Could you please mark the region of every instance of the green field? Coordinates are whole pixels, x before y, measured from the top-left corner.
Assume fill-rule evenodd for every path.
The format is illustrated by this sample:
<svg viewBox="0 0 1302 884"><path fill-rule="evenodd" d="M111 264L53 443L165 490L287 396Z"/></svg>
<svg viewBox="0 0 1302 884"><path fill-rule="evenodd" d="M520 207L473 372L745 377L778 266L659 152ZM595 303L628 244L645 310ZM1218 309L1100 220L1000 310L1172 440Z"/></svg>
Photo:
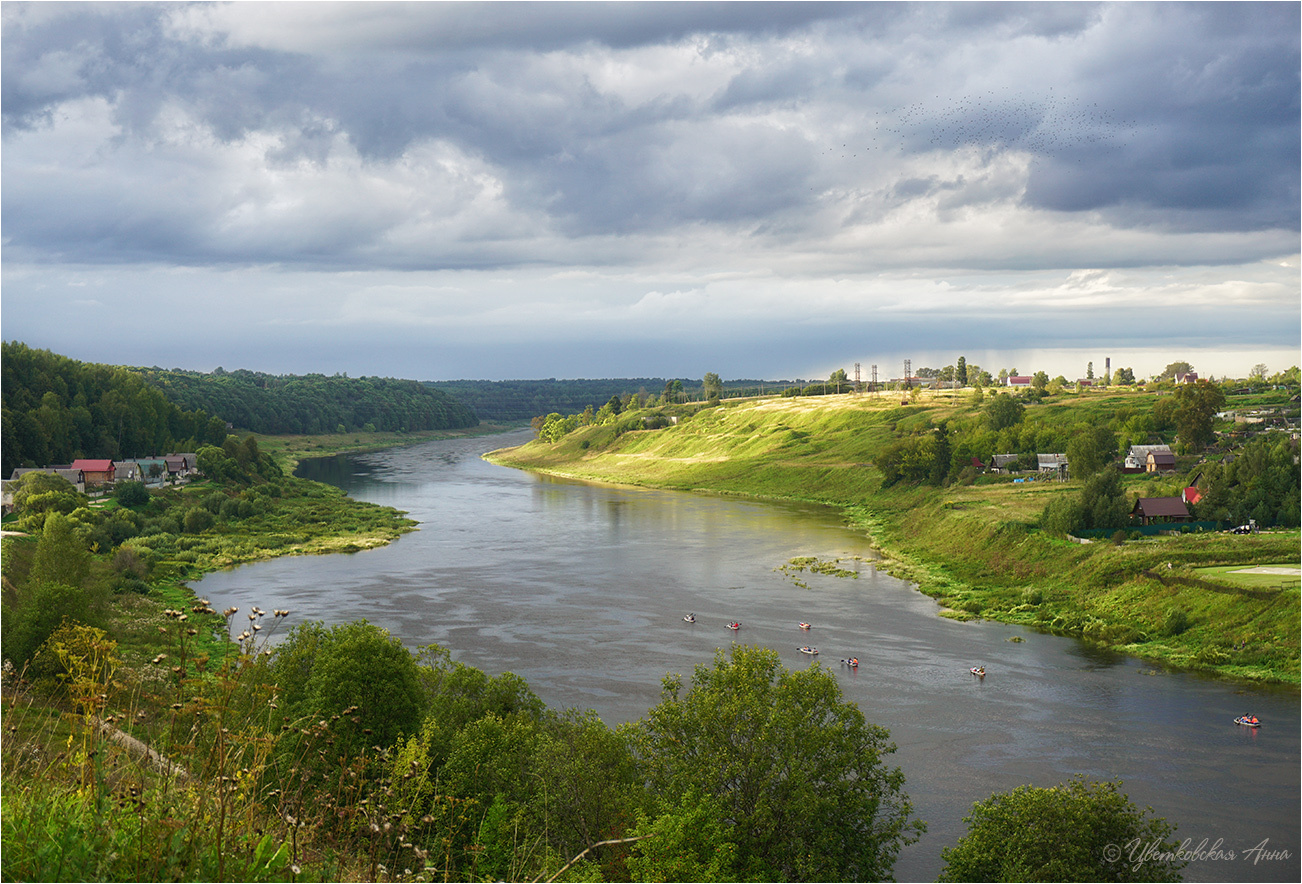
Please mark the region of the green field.
<svg viewBox="0 0 1302 884"><path fill-rule="evenodd" d="M1235 565L1198 568L1193 570L1199 577L1249 588L1273 589L1298 591L1302 583L1298 563L1267 563L1256 565ZM1268 573L1273 570L1278 572L1285 571L1289 573Z"/></svg>

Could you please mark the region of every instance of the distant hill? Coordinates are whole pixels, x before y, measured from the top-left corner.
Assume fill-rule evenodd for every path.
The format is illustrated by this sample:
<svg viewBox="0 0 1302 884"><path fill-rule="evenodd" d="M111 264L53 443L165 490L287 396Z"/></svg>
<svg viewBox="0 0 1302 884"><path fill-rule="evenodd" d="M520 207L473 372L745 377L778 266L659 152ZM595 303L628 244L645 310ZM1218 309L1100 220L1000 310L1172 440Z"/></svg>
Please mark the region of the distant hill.
<svg viewBox="0 0 1302 884"><path fill-rule="evenodd" d="M598 409L614 396L624 397L641 393L645 396L661 395L669 381L680 380L686 399L702 399L703 383L702 379L630 378L598 379L550 379L492 381L474 380L430 381L426 385L449 394L473 408L481 419L506 422L525 421L552 413L569 414L581 412L588 406ZM806 382L743 380L723 381L724 396L738 397L782 390L788 384Z"/></svg>
<svg viewBox="0 0 1302 884"><path fill-rule="evenodd" d="M451 429L477 426L479 418L473 409L445 392L412 380L372 377L351 378L339 375L272 375L248 370L200 372L144 368L132 369L179 406L221 416L238 428L259 434L313 434L367 430L386 432Z"/></svg>

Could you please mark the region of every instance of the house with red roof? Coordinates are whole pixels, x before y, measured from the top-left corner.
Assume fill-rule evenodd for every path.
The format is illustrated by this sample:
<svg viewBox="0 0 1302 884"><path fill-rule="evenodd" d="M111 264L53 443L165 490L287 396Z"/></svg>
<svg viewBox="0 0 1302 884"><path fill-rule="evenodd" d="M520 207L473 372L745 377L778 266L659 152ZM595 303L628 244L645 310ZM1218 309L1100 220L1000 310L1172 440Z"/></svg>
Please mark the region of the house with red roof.
<svg viewBox="0 0 1302 884"><path fill-rule="evenodd" d="M81 471L84 478L85 488L100 487L113 483L115 479L115 465L113 459L80 459L74 461L68 468Z"/></svg>

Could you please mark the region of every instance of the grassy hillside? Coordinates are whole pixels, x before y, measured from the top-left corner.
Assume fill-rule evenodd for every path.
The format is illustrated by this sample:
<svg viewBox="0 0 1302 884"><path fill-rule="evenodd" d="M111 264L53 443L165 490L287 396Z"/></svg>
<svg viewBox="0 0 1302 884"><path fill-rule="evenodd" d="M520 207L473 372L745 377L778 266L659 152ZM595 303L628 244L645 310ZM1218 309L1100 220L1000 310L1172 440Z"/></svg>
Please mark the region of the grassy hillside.
<svg viewBox="0 0 1302 884"><path fill-rule="evenodd" d="M809 501L837 506L881 548L890 569L939 601L946 616L964 619L980 616L1078 636L1149 659L1237 678L1299 683L1299 597L1296 583L1252 586L1195 568L1299 562L1299 533L1295 528L1244 536L1214 533L1083 544L1038 530L1038 518L1049 499L1080 491L1081 482L987 483L987 478L940 487L899 483L885 489L873 460L894 438L941 423L975 421L980 406L961 394L926 396L907 404L889 394L763 399L678 412L676 425L646 431L638 413L604 425L579 427L552 444L538 441L489 455L495 462L564 476L654 487ZM1061 398L1027 408L1026 424L1041 433L1150 410L1155 397L1141 392L1116 392ZM1178 494L1187 475L1166 478L1126 477L1130 497ZM1185 473L1199 466L1195 457L1183 457Z"/></svg>

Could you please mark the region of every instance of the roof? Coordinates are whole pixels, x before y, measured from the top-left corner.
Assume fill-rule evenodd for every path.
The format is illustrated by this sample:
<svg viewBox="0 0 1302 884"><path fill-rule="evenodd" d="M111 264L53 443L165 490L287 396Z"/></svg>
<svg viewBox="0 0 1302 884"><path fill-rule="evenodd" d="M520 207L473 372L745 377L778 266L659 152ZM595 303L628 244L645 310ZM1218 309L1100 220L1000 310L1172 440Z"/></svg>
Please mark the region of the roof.
<svg viewBox="0 0 1302 884"><path fill-rule="evenodd" d="M1055 467L1068 464L1068 460L1065 454L1044 453L1042 454L1036 454L1040 468L1051 467Z"/></svg>
<svg viewBox="0 0 1302 884"><path fill-rule="evenodd" d="M1147 457L1147 461L1157 465L1169 465L1174 466L1176 462L1174 454L1169 451L1150 451Z"/></svg>
<svg viewBox="0 0 1302 884"><path fill-rule="evenodd" d="M1029 376L1013 376L1011 375L1007 377L1007 384L1011 386L1014 385L1031 385L1033 381L1033 377Z"/></svg>
<svg viewBox="0 0 1302 884"><path fill-rule="evenodd" d="M1202 495L1197 487L1191 486L1185 488L1182 494L1183 500L1188 504L1197 504L1201 499Z"/></svg>
<svg viewBox="0 0 1302 884"><path fill-rule="evenodd" d="M1148 453L1152 451L1163 451L1171 454L1171 447L1167 444L1158 444L1154 445L1131 445L1129 449L1128 453L1141 459L1145 459Z"/></svg>
<svg viewBox="0 0 1302 884"><path fill-rule="evenodd" d="M80 470L84 472L108 472L114 470L114 461L110 459L81 459L73 461L70 468Z"/></svg>
<svg viewBox="0 0 1302 884"><path fill-rule="evenodd" d="M1187 507L1182 497L1158 497L1156 498L1138 498L1132 512L1137 513L1147 518L1158 517L1190 517Z"/></svg>

